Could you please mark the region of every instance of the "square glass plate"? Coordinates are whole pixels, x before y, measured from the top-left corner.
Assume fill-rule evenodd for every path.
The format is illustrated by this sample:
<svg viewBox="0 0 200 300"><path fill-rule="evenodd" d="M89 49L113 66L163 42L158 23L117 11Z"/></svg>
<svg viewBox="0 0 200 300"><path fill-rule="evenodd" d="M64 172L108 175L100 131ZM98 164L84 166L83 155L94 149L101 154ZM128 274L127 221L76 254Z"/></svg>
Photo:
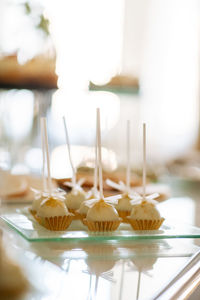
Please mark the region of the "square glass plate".
<svg viewBox="0 0 200 300"><path fill-rule="evenodd" d="M83 225L81 221L77 220L72 222L66 231L50 231L39 225L28 211L28 209L17 209L16 212L2 215L1 218L13 229L20 235L29 241L92 241L107 241L111 240L116 241L124 241L148 239L157 239L180 238L200 238L200 228L186 224L176 223L172 220L170 221L166 220L159 230L139 231L134 231L129 224L122 223L116 231L111 232L101 233L89 232L86 226Z"/></svg>

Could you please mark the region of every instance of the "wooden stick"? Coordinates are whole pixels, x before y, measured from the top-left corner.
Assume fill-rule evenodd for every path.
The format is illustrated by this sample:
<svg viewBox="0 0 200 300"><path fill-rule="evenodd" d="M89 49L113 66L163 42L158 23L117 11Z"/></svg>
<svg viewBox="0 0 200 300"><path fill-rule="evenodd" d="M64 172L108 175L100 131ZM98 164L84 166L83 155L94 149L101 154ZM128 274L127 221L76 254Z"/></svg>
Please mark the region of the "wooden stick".
<svg viewBox="0 0 200 300"><path fill-rule="evenodd" d="M72 181L74 187L76 184L76 170L73 164L71 153L71 148L69 138L68 132L67 128L66 121L65 117L63 115L63 120L65 132L66 142L68 149L68 153L71 166L73 174Z"/></svg>
<svg viewBox="0 0 200 300"><path fill-rule="evenodd" d="M99 184L100 198L103 199L104 199L103 192L103 187L102 170L102 162L101 145L101 133L100 116L100 110L101 109L97 108L97 134L98 132L97 136L98 150L98 159L99 175Z"/></svg>
<svg viewBox="0 0 200 300"><path fill-rule="evenodd" d="M143 123L143 199L145 198L146 194L146 125L147 124Z"/></svg>
<svg viewBox="0 0 200 300"><path fill-rule="evenodd" d="M43 191L44 193L47 189L47 184L45 172L46 159L45 154L45 139L44 130L43 121L41 117L40 120L40 125L41 137L42 153L42 175L43 187Z"/></svg>
<svg viewBox="0 0 200 300"><path fill-rule="evenodd" d="M126 176L126 183L127 191L131 190L130 189L130 120L127 120L127 142L126 140L127 144L127 161Z"/></svg>
<svg viewBox="0 0 200 300"><path fill-rule="evenodd" d="M43 117L42 119L43 121L44 133L45 147L46 153L47 165L48 179L47 177L48 181L48 186L49 194L51 197L52 191L51 174L50 171L50 165L49 148L48 142L47 127L47 123L46 118Z"/></svg>

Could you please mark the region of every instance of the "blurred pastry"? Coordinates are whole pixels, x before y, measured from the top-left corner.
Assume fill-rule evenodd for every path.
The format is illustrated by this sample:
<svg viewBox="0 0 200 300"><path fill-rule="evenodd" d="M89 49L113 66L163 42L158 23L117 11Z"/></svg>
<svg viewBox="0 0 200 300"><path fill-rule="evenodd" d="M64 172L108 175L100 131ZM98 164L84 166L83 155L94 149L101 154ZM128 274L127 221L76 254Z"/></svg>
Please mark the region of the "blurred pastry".
<svg viewBox="0 0 200 300"><path fill-rule="evenodd" d="M134 230L155 230L159 229L165 219L160 216L160 214L153 201L148 201L144 198L141 202L140 204L134 204L129 218L128 219L130 224Z"/></svg>
<svg viewBox="0 0 200 300"><path fill-rule="evenodd" d="M0 190L2 190L2 196L0 191L0 195L3 202L12 203L27 203L32 202L35 198L35 192L32 190L42 190L43 186L43 183L41 178L36 176L26 175L13 175L9 173L4 178L3 176L0 182ZM52 180L52 185L53 189L57 189L57 185L56 181Z"/></svg>
<svg viewBox="0 0 200 300"><path fill-rule="evenodd" d="M107 84L103 85L97 85L92 82L91 81L89 86L91 91L92 90L101 90L112 91L114 90L120 92L125 92L134 93L138 92L139 88L139 83L138 78L134 77L130 75L117 75L113 77L112 77L110 81Z"/></svg>
<svg viewBox="0 0 200 300"><path fill-rule="evenodd" d="M77 218L78 218L83 222L84 226L85 224L84 218L85 219L87 215L87 213L90 207L87 203L87 201L83 201L81 204L79 209L77 211L76 209L76 214Z"/></svg>
<svg viewBox="0 0 200 300"><path fill-rule="evenodd" d="M119 215L122 219L124 223L129 223L127 219L128 216L130 216L132 208L132 203L130 202L134 199L127 193L125 193L119 196L121 197L118 198L118 202L115 206L116 210L117 210Z"/></svg>
<svg viewBox="0 0 200 300"><path fill-rule="evenodd" d="M54 198L53 196L46 198L41 204L38 210L37 215L39 219L39 223L46 228L50 230L57 231L61 231L66 230L71 223L73 216L71 213L69 213L67 208L62 200Z"/></svg>
<svg viewBox="0 0 200 300"><path fill-rule="evenodd" d="M3 198L15 197L24 196L28 190L28 181L22 176L14 175L7 171L0 171L0 196Z"/></svg>
<svg viewBox="0 0 200 300"><path fill-rule="evenodd" d="M5 56L0 59L0 80L1 86L12 87L21 87L36 88L34 87L41 88L57 88L57 76L55 73L55 58L47 55L40 55L27 62L24 64L19 64L18 60L17 55L12 55L10 56Z"/></svg>
<svg viewBox="0 0 200 300"><path fill-rule="evenodd" d="M121 171L116 171L118 172L107 173L109 172L103 172L103 186L105 194L106 195L110 195L115 194L116 190L112 188L108 185L106 183L106 179L108 178L113 181L117 182L121 181L125 181L126 177L126 176L125 172ZM78 171L76 175L77 176L77 180L84 178L85 180L82 186L85 190L92 188L94 180L93 179L93 169L87 169L87 171ZM66 178L64 179L60 179L56 180L59 186L64 189L66 190L70 190L69 186L66 183L71 181L71 178ZM131 183L130 183L132 187L141 185L142 181L141 182L141 178L134 174L133 175L131 179Z"/></svg>
<svg viewBox="0 0 200 300"><path fill-rule="evenodd" d="M86 194L80 186L79 185L79 189L78 187L74 188L72 188L71 192L69 192L66 196L65 203L69 211L70 212L74 214L74 215L76 219L76 215L78 219L78 216L76 211L80 208L81 204L86 200Z"/></svg>
<svg viewBox="0 0 200 300"><path fill-rule="evenodd" d="M28 289L28 282L24 275L22 270L18 264L13 260L6 254L4 249L3 248L2 239L0 236L0 299L19 299Z"/></svg>
<svg viewBox="0 0 200 300"><path fill-rule="evenodd" d="M146 185L146 194L147 196L155 193L158 193L159 195L156 199L156 201L163 201L169 199L171 195L171 191L168 185L164 184L154 183L150 183ZM140 194L141 196L143 193L143 186L133 187L132 191Z"/></svg>

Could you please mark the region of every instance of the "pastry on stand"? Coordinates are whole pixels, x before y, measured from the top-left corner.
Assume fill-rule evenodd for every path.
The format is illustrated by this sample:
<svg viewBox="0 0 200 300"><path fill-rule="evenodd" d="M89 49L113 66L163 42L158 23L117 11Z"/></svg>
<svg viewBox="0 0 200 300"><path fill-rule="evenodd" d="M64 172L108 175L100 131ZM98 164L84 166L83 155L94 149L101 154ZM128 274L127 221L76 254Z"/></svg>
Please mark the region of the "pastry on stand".
<svg viewBox="0 0 200 300"><path fill-rule="evenodd" d="M50 170L50 164L49 153L48 142L47 129L46 118L42 118L44 133L45 147L48 176L47 185L47 193L42 194L45 198L40 204L38 209L35 215L36 219L39 223L41 225L47 228L47 229L55 231L66 230L70 224L72 220L73 214L69 213L67 208L65 204L64 203L64 199L63 195L58 192L55 194L52 189L51 177Z"/></svg>
<svg viewBox="0 0 200 300"><path fill-rule="evenodd" d="M67 193L65 199L65 203L69 211L70 212L74 214L74 219L79 219L77 212L77 211L80 207L82 203L86 200L86 194L82 188L81 187L81 183L79 180L79 182L74 185L74 183L71 192Z"/></svg>
<svg viewBox="0 0 200 300"><path fill-rule="evenodd" d="M164 220L165 219L161 217L159 212L156 206L157 201L156 201L152 199L148 199L148 197L146 197L141 200L141 203L137 204L134 204L132 209L131 214L128 220L134 230L158 230L162 224Z"/></svg>
<svg viewBox="0 0 200 300"><path fill-rule="evenodd" d="M159 210L156 207L156 203L157 203L154 199L158 197L160 195L157 193L147 196L146 195L146 124L143 124L143 194L144 195L135 197L135 200L138 200L139 203L133 203L133 206L130 217L128 219L130 224L134 230L155 230L159 229L165 219L160 216Z"/></svg>
<svg viewBox="0 0 200 300"><path fill-rule="evenodd" d="M97 125L96 127L96 133L95 152L95 164L93 178L93 187L87 192L86 197L87 201L83 201L80 206L80 207L76 212L77 215L84 225L86 224L84 220L86 218L88 210L92 205L92 204L96 202L99 197L98 184L98 163L97 146L98 148L97 141L97 134L98 136L97 129Z"/></svg>
<svg viewBox="0 0 200 300"><path fill-rule="evenodd" d="M90 231L98 232L107 231L112 231L116 230L119 226L121 222L121 220L115 208L110 204L106 203L106 201L102 198L101 198L88 210L86 218L86 222L85 222L88 227Z"/></svg>
<svg viewBox="0 0 200 300"><path fill-rule="evenodd" d="M51 210L50 207L57 207L63 206L63 203L59 205L59 202L65 200L65 192L61 191L58 189L53 189L52 184L50 170L49 152L48 145L48 140L46 124L46 119L42 117L40 121L41 129L42 150L43 158L42 178L43 180L43 187L42 191L36 189L32 189L35 194L35 198L32 203L32 208L31 206L30 211L33 216L38 222L46 227L47 227L47 225L44 219L46 217L44 210L45 206L48 212ZM47 167L48 173L48 180L46 179L45 170L46 166ZM58 216L53 211L51 217L53 218ZM65 206L65 214L66 216L68 212ZM53 228L54 227L49 225L48 224L48 229ZM57 228L62 227L61 225L56 225L55 227ZM61 215L62 217L63 215L63 211ZM46 200L52 200L50 201L46 202L48 201ZM41 206L42 203L42 208ZM42 222L40 221L43 220Z"/></svg>
<svg viewBox="0 0 200 300"><path fill-rule="evenodd" d="M98 134L97 136L98 152L98 156L99 178L99 186L100 190L99 197L97 200L88 211L86 216L85 223L90 231L99 232L113 231L117 229L121 222L121 219L118 214L116 208L115 210L114 206L106 202L103 195L102 169L101 154L101 144L100 123L100 111L98 107L97 112L97 130Z"/></svg>
<svg viewBox="0 0 200 300"><path fill-rule="evenodd" d="M36 189L32 189L32 191L36 194L32 203L32 207L30 209L31 214L35 217L37 213L41 203L48 195L46 195L47 191L47 185L45 173L46 157L45 137L44 128L44 122L42 118L41 117L40 122L41 135L42 149L42 160L43 158L42 172L43 190L41 191Z"/></svg>
<svg viewBox="0 0 200 300"><path fill-rule="evenodd" d="M70 182L66 182L66 185L71 188L71 190L66 196L66 198L65 203L69 211L70 212L74 214L74 219L78 219L79 217L76 212L80 207L81 203L86 200L86 194L82 188L81 185L83 184L84 180L82 177L77 183L76 176L76 170L73 164L72 158L71 155L70 143L68 133L65 117L63 117L64 128L65 130L66 143L67 145L69 158L71 166L73 172L72 181Z"/></svg>
<svg viewBox="0 0 200 300"><path fill-rule="evenodd" d="M108 185L118 190L123 193L120 195L116 196L117 202L118 203L114 206L117 210L119 215L122 219L124 223L128 223L127 217L130 216L131 211L132 209L132 205L134 198L135 194L136 196L137 194L132 192L130 184L131 173L130 162L130 120L127 120L127 133L126 144L127 156L126 177L126 184L124 184L121 180L118 184L114 182L109 179L106 180L107 185Z"/></svg>
<svg viewBox="0 0 200 300"><path fill-rule="evenodd" d="M69 213L67 208L62 200L49 196L47 199L43 200L37 213L37 216L40 224L46 228L50 230L57 231L63 231L67 229L71 223L73 218L73 214Z"/></svg>
<svg viewBox="0 0 200 300"><path fill-rule="evenodd" d="M90 207L90 203L89 205L88 201L85 201L81 203L80 207L76 212L76 214L77 218L81 220L84 225L86 224L85 221L84 221L87 215L87 213ZM92 198L91 200L93 200Z"/></svg>

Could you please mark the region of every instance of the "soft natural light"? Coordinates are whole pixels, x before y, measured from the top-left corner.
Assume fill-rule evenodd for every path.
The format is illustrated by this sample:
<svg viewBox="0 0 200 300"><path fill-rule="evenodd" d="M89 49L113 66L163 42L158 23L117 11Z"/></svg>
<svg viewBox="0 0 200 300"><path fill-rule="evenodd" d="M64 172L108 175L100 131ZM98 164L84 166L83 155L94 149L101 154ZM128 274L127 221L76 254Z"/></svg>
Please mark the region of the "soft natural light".
<svg viewBox="0 0 200 300"><path fill-rule="evenodd" d="M84 124L85 129L89 130L91 126L94 126L96 121L96 108L99 107L101 111L101 130L108 130L114 127L119 118L120 110L120 102L119 97L114 94L107 92L89 92L91 93L83 92L69 92L65 90L59 90L53 95L52 104L52 112L53 118L57 119L62 118L65 114L69 126L77 125L77 120L79 124Z"/></svg>
<svg viewBox="0 0 200 300"><path fill-rule="evenodd" d="M31 11L32 15L26 12L25 5L26 1L5 0L1 0L0 7L0 40L1 42L0 47L0 54L6 55L10 55L17 54L18 63L22 64L40 54L48 50L50 45L48 40L46 36L42 30L38 30L37 27L39 20L38 15L43 12L43 8L42 1L27 1L27 4L31 5Z"/></svg>
<svg viewBox="0 0 200 300"><path fill-rule="evenodd" d="M107 92L72 92L60 89L54 95L52 100L51 113L52 122L53 123L49 124L49 129L54 139L58 144L65 141L64 130L62 119L64 115L66 119L71 143L74 144L94 146L95 142L96 129L96 108L99 107L101 111L101 122L102 140L102 144L104 147L105 138L109 131L116 125L119 120L120 114L120 102L119 97L111 93Z"/></svg>
<svg viewBox="0 0 200 300"><path fill-rule="evenodd" d="M144 119L148 122L150 138L152 145L152 153L153 151L157 160L160 157L163 163L163 158L168 159L182 154L194 143L197 135L198 122L199 80L199 18L198 1L176 0L177 1L170 0L168 1L150 1L146 30L146 38L144 43L141 78L142 95L144 99L143 103Z"/></svg>
<svg viewBox="0 0 200 300"><path fill-rule="evenodd" d="M33 124L34 104L34 96L32 91L26 90L10 90L9 92L1 93L0 96L0 112L4 134L4 138L9 140L10 139L14 142L19 142L26 138L30 132Z"/></svg>
<svg viewBox="0 0 200 300"><path fill-rule="evenodd" d="M51 160L52 177L57 178L68 178L72 176L72 171L70 163L68 154L67 145L62 145L58 147L57 147L52 151ZM73 162L75 167L82 166L93 168L95 163L95 155L94 148L90 147L82 146L72 146L71 149L72 156ZM102 150L102 162L104 170L111 171L115 170L117 167L117 159L115 153L111 150L109 150L103 147Z"/></svg>
<svg viewBox="0 0 200 300"><path fill-rule="evenodd" d="M90 80L97 83L105 83L114 75L120 71L122 46L123 20L123 11L124 0L104 0L100 1L94 0L80 0L70 1L60 0L59 3L52 1L48 3L46 13L50 20L50 29L55 43L57 54L57 73L59 76L58 87L65 87L68 89L87 88L88 84Z"/></svg>

